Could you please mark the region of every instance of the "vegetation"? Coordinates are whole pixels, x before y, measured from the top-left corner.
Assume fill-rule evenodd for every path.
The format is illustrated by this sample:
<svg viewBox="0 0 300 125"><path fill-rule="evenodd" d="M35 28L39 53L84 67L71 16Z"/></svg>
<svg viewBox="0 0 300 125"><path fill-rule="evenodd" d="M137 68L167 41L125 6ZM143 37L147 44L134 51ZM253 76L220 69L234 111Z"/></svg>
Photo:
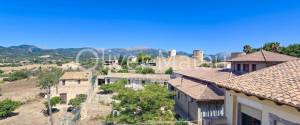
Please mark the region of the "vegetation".
<svg viewBox="0 0 300 125"><path fill-rule="evenodd" d="M5 72L2 70L0 70L0 74L3 74Z"/></svg>
<svg viewBox="0 0 300 125"><path fill-rule="evenodd" d="M21 102L17 101L15 101L8 99L4 99L6 100L0 101L0 117L6 117L10 115L11 113L12 112L16 109L21 105Z"/></svg>
<svg viewBox="0 0 300 125"><path fill-rule="evenodd" d="M55 68L50 69L52 70L48 70L40 73L40 75L38 77L39 86L43 89L47 90L48 108L49 115L50 117L50 121L51 125L53 125L52 111L50 95L51 95L51 87L57 85L59 83L59 79L62 75L63 73L61 69Z"/></svg>
<svg viewBox="0 0 300 125"><path fill-rule="evenodd" d="M268 51L273 52L279 53L292 56L296 57L300 57L300 44L292 44L285 47L286 46L281 46L279 42L268 42L270 43L265 43L263 47L259 48L253 48L249 45L245 45L244 48L244 52L246 53L250 53L258 51L261 49Z"/></svg>
<svg viewBox="0 0 300 125"><path fill-rule="evenodd" d="M136 73L145 74L154 74L155 72L155 70L149 67L145 67L139 66L141 67L138 67L134 70L136 70Z"/></svg>
<svg viewBox="0 0 300 125"><path fill-rule="evenodd" d="M168 91L166 87L159 84L147 84L144 86L144 90L140 90L136 91L130 88L121 87L121 85L125 83L125 81L122 83L119 82L117 86L111 88L110 90L114 91L119 94L113 97L113 98L120 101L120 103L113 103L113 110L119 112L118 115L113 114L108 117L107 120L108 121L116 122L118 124L133 124L144 123L155 124L155 122L170 121L175 121L175 113L173 112L175 101L171 98L173 94Z"/></svg>
<svg viewBox="0 0 300 125"><path fill-rule="evenodd" d="M147 62L151 60L151 56L143 52L141 53L139 53L137 57L139 65L140 64L142 64Z"/></svg>
<svg viewBox="0 0 300 125"><path fill-rule="evenodd" d="M76 98L70 99L69 103L68 104L68 105L72 105L74 107L79 108L81 104L82 103L87 99L87 95L85 94L78 94L80 95L76 96Z"/></svg>
<svg viewBox="0 0 300 125"><path fill-rule="evenodd" d="M165 71L165 74L173 74L173 68L171 67L169 68Z"/></svg>
<svg viewBox="0 0 300 125"><path fill-rule="evenodd" d="M199 66L201 67L211 67L211 65L207 63L204 63Z"/></svg>
<svg viewBox="0 0 300 125"><path fill-rule="evenodd" d="M14 81L23 79L28 78L28 72L24 70L20 70L16 71L11 72L13 73L8 74L8 77L3 79L3 81Z"/></svg>
<svg viewBox="0 0 300 125"><path fill-rule="evenodd" d="M247 54L252 53L252 49L253 50L251 46L249 45L245 45L243 48L243 52L245 52Z"/></svg>
<svg viewBox="0 0 300 125"><path fill-rule="evenodd" d="M61 98L57 96L56 97L52 97L50 100L50 107L52 108L61 102ZM49 106L48 102L44 102L45 107L48 108Z"/></svg>
<svg viewBox="0 0 300 125"><path fill-rule="evenodd" d="M119 80L112 84L105 84L100 87L100 90L101 88L104 92L105 93L109 93L118 92L123 89L126 83L127 83L127 79L121 79L123 80Z"/></svg>

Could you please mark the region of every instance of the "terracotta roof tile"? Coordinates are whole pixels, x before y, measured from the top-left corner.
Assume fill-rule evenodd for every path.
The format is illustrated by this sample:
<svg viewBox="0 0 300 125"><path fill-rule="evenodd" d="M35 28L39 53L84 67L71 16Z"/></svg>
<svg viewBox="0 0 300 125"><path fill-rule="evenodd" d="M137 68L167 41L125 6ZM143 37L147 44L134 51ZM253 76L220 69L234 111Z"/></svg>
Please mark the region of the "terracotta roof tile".
<svg viewBox="0 0 300 125"><path fill-rule="evenodd" d="M223 94L217 92L212 89L212 88L208 86L210 85L199 83L199 81L195 81L190 79L182 78L174 78L176 79L169 80L168 83L174 87L188 95L194 99L198 100L199 101L216 100L223 100L224 98Z"/></svg>
<svg viewBox="0 0 300 125"><path fill-rule="evenodd" d="M183 70L177 71L174 72L182 75L191 77L197 79L210 82L214 82L221 81L237 76L237 74L232 73L228 70L221 69L217 68L211 68L199 67L195 67L195 68Z"/></svg>
<svg viewBox="0 0 300 125"><path fill-rule="evenodd" d="M217 83L219 86L248 94L275 101L281 103L289 105L300 108L300 60L291 61L273 66L253 72L223 81Z"/></svg>
<svg viewBox="0 0 300 125"><path fill-rule="evenodd" d="M242 61L247 61L264 62L283 62L299 59L299 58L294 57L282 54L271 52L263 50L259 51L249 54L241 56L239 56L230 60L228 60L229 62Z"/></svg>
<svg viewBox="0 0 300 125"><path fill-rule="evenodd" d="M65 72L61 78L59 79L64 80L88 80L90 73L88 72Z"/></svg>
<svg viewBox="0 0 300 125"><path fill-rule="evenodd" d="M129 79L127 78L138 79L148 79L163 80L168 80L170 79L170 75L162 74L145 74L129 73L112 73L104 76L100 76L98 77L105 78L103 77L118 78L122 78Z"/></svg>

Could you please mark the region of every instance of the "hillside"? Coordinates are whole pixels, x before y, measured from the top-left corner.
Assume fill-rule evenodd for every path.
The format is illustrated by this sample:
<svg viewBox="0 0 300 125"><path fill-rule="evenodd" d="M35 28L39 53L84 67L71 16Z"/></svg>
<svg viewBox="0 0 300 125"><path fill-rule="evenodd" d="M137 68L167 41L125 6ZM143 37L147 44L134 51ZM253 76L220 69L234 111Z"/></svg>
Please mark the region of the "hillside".
<svg viewBox="0 0 300 125"><path fill-rule="evenodd" d="M48 49L44 49L31 45L18 45L20 46L16 46L4 47L0 46L0 57L3 58L16 58L14 59L23 58L29 58L41 56L48 55L53 58L75 58L78 52L79 53L81 50L86 49L91 49L96 50L99 56L103 54L103 50L101 50L94 48L68 48ZM105 58L109 55L113 56L112 57L121 55L128 56L135 56L140 53L143 52L150 54L152 56L158 56L159 54L160 49L150 48L136 48L132 49L120 48L113 48L111 49L105 49L104 52ZM166 57L168 52L165 50L161 50L162 54ZM187 56L191 55L185 52L178 52L179 55L189 55Z"/></svg>

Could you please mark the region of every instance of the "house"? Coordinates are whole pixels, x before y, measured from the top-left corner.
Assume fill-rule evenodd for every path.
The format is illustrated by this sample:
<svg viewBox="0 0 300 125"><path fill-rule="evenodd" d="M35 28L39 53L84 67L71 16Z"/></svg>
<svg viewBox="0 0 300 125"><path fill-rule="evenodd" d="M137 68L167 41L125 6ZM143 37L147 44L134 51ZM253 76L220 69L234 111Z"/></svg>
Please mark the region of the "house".
<svg viewBox="0 0 300 125"><path fill-rule="evenodd" d="M128 73L112 73L107 75L101 76L98 77L98 85L105 84L109 84L113 83L118 80L125 79L129 80L128 81L128 85L125 86L130 87L137 89L143 88L143 84L151 82L155 82L163 84L167 83L165 82L169 80L170 80L170 75L162 74L146 74Z"/></svg>
<svg viewBox="0 0 300 125"><path fill-rule="evenodd" d="M233 72L244 73L246 73L254 71L267 67L271 66L288 61L294 60L298 59L298 58L282 54L261 50L256 52L248 54L242 54L232 53L237 56L235 56L227 62L231 62L231 68Z"/></svg>
<svg viewBox="0 0 300 125"><path fill-rule="evenodd" d="M91 78L92 76L90 72L65 72L62 77L61 77L58 85L51 88L51 96L57 96L61 97L62 101L62 104L67 104L69 100L76 97L77 95L82 94L88 94L92 87Z"/></svg>
<svg viewBox="0 0 300 125"><path fill-rule="evenodd" d="M172 77L176 77L168 81L168 89L176 93L174 97L175 103L175 111L183 118L189 121L196 123L205 125L215 123L214 124L227 122L224 116L224 90L213 84L218 81L228 79L231 77L235 77L235 74L232 74L226 70L200 67L195 68L178 71L175 71Z"/></svg>
<svg viewBox="0 0 300 125"><path fill-rule="evenodd" d="M295 60L283 63L246 74L220 82L217 82L217 85L226 89L225 100L225 115L227 118L227 124L230 125L300 125L300 60Z"/></svg>
<svg viewBox="0 0 300 125"><path fill-rule="evenodd" d="M190 69L199 66L203 63L203 51L198 50L194 50L193 52L193 56L191 57L184 55L178 55L176 54L176 50L171 50L170 52L169 50L169 55L167 58L163 57L158 57L154 59L152 63L150 62L151 65L154 66L155 71L159 73L164 73L168 68L172 67L174 71L175 70L179 70Z"/></svg>

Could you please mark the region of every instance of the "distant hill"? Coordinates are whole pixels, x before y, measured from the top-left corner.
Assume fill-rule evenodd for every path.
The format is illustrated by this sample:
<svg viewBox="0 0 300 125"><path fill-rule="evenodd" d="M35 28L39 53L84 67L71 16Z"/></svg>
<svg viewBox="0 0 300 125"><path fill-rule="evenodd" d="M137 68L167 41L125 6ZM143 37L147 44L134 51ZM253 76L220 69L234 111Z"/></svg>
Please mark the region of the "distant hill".
<svg viewBox="0 0 300 125"><path fill-rule="evenodd" d="M88 47L82 48L68 48L48 49L43 49L33 45L18 45L20 46L16 46L4 47L0 46L0 57L3 58L29 58L41 56L45 55L49 55L53 58L75 58L76 56L81 50L86 49L91 49L96 50L97 54L98 52L99 57L103 54L103 50L101 50L94 48L86 48ZM159 55L160 50L161 52L164 56L168 56L168 52L169 51L152 48L132 48L128 49L124 48L114 48L110 49L105 49L104 52L106 58L109 54L113 57L117 57L121 55L128 56L135 56L142 52L149 54L154 57ZM179 56L180 55L185 55L190 56L191 54L184 52L177 52Z"/></svg>

